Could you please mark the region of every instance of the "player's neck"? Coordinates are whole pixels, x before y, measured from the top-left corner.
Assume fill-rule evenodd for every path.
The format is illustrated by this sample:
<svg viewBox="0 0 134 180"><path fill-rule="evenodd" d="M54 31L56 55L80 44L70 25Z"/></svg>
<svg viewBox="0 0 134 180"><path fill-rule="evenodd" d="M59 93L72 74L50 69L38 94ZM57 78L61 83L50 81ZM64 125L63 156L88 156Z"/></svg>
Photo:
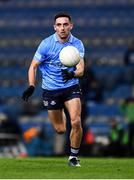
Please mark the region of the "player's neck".
<svg viewBox="0 0 134 180"><path fill-rule="evenodd" d="M58 39L60 43L64 43L68 41L70 37L70 34L68 37L64 38L62 38L58 36Z"/></svg>

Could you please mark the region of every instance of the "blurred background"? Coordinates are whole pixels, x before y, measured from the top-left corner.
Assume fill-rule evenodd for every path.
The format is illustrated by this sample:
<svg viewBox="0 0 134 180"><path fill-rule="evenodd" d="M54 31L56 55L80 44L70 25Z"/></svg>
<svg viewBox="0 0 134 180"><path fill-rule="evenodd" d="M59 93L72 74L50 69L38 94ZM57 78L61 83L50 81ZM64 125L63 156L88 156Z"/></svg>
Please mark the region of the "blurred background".
<svg viewBox="0 0 134 180"><path fill-rule="evenodd" d="M56 134L53 129L48 118L47 113L43 106L41 96L41 79L40 72L38 72L37 84L35 94L28 103L24 103L21 98L23 90L28 86L27 81L27 72L31 61L40 41L53 33L53 16L60 11L64 11L68 12L72 15L74 26L72 33L83 41L86 50L85 57L85 75L80 80L83 92L82 107L83 105L82 120L84 131L80 154L82 156L90 156L123 157L134 156L134 25L133 21L134 17L134 0L61 0L37 0L0 0L0 157L16 157L39 156L60 156L69 154L69 141L68 136L70 127L69 120L67 122L68 130L66 134L62 136Z"/></svg>

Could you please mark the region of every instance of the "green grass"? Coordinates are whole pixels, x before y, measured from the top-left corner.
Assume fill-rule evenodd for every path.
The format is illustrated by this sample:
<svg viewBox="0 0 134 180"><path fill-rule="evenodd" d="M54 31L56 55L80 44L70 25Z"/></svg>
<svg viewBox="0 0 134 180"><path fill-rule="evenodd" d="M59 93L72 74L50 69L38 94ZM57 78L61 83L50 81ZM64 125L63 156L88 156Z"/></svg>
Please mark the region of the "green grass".
<svg viewBox="0 0 134 180"><path fill-rule="evenodd" d="M106 179L133 179L134 177L134 159L129 159L123 158L125 159L104 158L80 158L82 167L68 167L67 162L67 158L63 157L59 158L47 158L43 157L45 158L27 158L21 159L9 158L11 159L5 158L0 158L0 179L16 179L14 178L23 179L33 179L57 179Z"/></svg>

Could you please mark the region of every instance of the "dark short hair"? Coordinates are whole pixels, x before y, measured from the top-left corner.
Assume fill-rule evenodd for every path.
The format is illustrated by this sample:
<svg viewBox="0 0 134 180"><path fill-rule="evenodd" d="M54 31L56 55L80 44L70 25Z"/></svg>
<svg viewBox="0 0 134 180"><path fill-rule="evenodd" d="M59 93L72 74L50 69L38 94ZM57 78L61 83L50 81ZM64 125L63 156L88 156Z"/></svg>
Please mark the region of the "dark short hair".
<svg viewBox="0 0 134 180"><path fill-rule="evenodd" d="M63 17L67 17L71 23L72 19L71 17L68 13L64 12L61 12L57 13L54 17L54 22L55 22L57 18Z"/></svg>

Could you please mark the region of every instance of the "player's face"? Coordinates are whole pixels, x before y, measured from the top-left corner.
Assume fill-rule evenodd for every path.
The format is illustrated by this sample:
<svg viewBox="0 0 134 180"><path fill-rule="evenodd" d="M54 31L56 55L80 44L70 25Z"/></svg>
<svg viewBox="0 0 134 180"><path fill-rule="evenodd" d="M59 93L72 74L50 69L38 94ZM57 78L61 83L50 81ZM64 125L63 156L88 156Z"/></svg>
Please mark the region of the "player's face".
<svg viewBox="0 0 134 180"><path fill-rule="evenodd" d="M73 24L71 23L67 17L60 17L56 19L54 26L54 28L57 34L61 40L66 40L68 37L72 28L73 28Z"/></svg>

